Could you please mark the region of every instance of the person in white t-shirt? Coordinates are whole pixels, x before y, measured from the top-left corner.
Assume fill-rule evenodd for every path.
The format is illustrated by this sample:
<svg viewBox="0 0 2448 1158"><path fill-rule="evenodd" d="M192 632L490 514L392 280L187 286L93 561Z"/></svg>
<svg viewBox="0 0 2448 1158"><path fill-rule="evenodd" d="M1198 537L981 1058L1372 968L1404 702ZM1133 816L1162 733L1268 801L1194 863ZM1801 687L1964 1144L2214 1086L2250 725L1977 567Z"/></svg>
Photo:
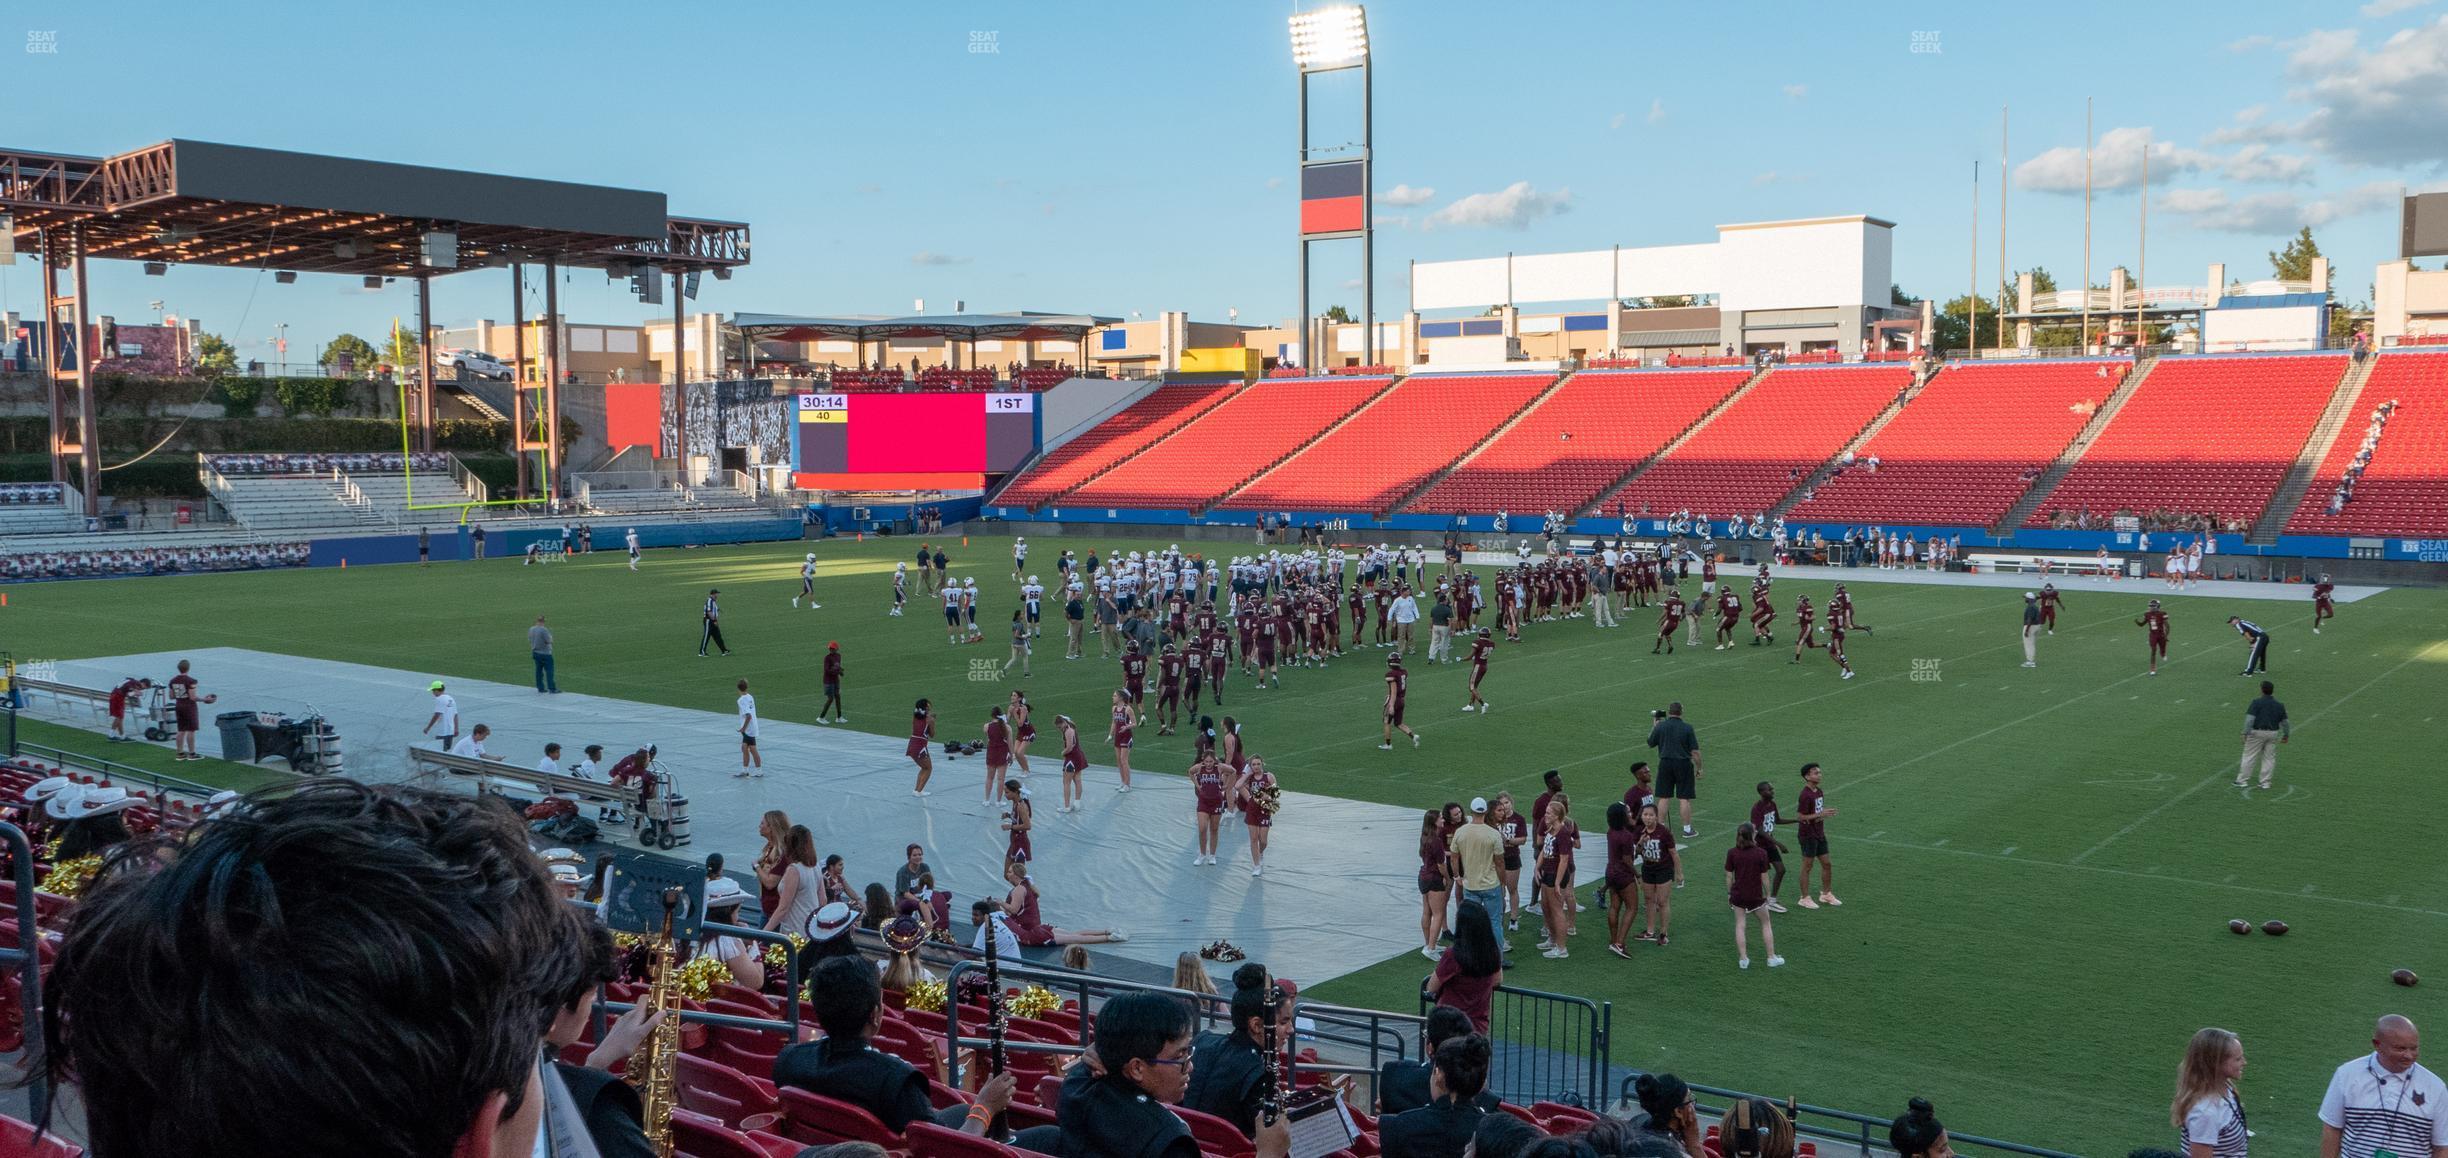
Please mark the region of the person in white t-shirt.
<svg viewBox="0 0 2448 1158"><path fill-rule="evenodd" d="M449 750L450 755L473 759L494 759L484 748L482 743L490 734L489 726L480 723L474 726L468 735L459 739Z"/></svg>
<svg viewBox="0 0 2448 1158"><path fill-rule="evenodd" d="M755 698L750 694L748 681L741 679L736 684L739 695L737 701L742 766L736 777L764 777L758 746L758 722Z"/></svg>
<svg viewBox="0 0 2448 1158"><path fill-rule="evenodd" d="M2234 1087L2245 1068L2244 1050L2237 1035L2225 1029L2205 1028L2193 1035L2179 1070L2178 1091L2171 1107L2171 1123L2178 1130L2180 1152L2188 1158L2247 1158L2249 1134L2244 1110Z"/></svg>
<svg viewBox="0 0 2448 1158"><path fill-rule="evenodd" d="M2373 1158L2380 1154L2394 1154L2397 1158L2448 1157L2448 1085L2419 1063L2419 1034L2413 1022L2392 1013L2377 1020L2373 1040L2374 1052L2342 1064L2334 1073L2318 1112L2322 1127L2321 1158Z"/></svg>
<svg viewBox="0 0 2448 1158"><path fill-rule="evenodd" d="M440 750L450 751L458 739L458 711L454 697L446 693L444 681L435 680L429 686L434 710L422 732L437 738Z"/></svg>
<svg viewBox="0 0 2448 1158"><path fill-rule="evenodd" d="M1390 620L1395 628L1394 648L1398 654L1410 654L1416 652L1415 635L1415 625L1420 615L1416 601L1408 587L1402 587L1390 606Z"/></svg>
<svg viewBox="0 0 2448 1158"><path fill-rule="evenodd" d="M559 762L562 752L562 746L557 743L546 743L542 757L534 768L538 773L564 774Z"/></svg>

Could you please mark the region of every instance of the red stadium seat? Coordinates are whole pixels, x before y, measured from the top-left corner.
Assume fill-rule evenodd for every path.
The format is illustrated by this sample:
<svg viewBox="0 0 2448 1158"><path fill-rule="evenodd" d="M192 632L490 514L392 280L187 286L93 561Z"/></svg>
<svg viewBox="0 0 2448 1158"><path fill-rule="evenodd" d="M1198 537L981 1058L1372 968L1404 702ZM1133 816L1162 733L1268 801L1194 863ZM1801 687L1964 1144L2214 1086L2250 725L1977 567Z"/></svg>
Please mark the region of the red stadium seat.
<svg viewBox="0 0 2448 1158"><path fill-rule="evenodd" d="M781 1125L784 1136L809 1144L852 1141L872 1142L890 1149L898 1149L900 1140L869 1112L857 1106L795 1088L782 1088L779 1093L784 1116Z"/></svg>
<svg viewBox="0 0 2448 1158"><path fill-rule="evenodd" d="M996 504L1034 508L1102 473L1191 422L1234 392L1236 385L1163 386L1056 449L994 496Z"/></svg>
<svg viewBox="0 0 2448 1158"><path fill-rule="evenodd" d="M673 1113L672 1128L675 1154L682 1158L773 1158L772 1152L760 1146L747 1135L722 1122L684 1108Z"/></svg>
<svg viewBox="0 0 2448 1158"><path fill-rule="evenodd" d="M1601 493L1680 434L1752 375L1748 369L1723 370L1575 373L1535 408L1404 509L1438 514L1485 513L1500 509L1533 511L1586 509Z"/></svg>
<svg viewBox="0 0 2448 1158"><path fill-rule="evenodd" d="M1505 423L1555 381L1551 374L1459 375L1412 374L1339 427L1217 504L1224 509L1265 510L1357 509L1374 513L1385 511Z"/></svg>
<svg viewBox="0 0 2448 1158"><path fill-rule="evenodd" d="M2199 356L2162 358L2026 524L2046 527L2055 513L2086 510L2103 517L2120 510L2143 512L2162 509L2229 520L2253 520L2278 490L2349 365L2343 353L2280 356Z"/></svg>
<svg viewBox="0 0 2448 1158"><path fill-rule="evenodd" d="M2448 350L2419 350L2376 353L2371 374L2285 530L2291 534L2448 537ZM2391 399L2399 402L2357 483L2351 499L2336 516L2327 513L2327 505L2359 449L2375 408Z"/></svg>
<svg viewBox="0 0 2448 1158"><path fill-rule="evenodd" d="M1912 370L1904 365L1868 364L1855 366L1781 367L1773 370L1676 448L1605 502L1608 509L1694 510L1724 515L1765 511L1841 450L1911 382Z"/></svg>
<svg viewBox="0 0 2448 1158"><path fill-rule="evenodd" d="M928 1122L912 1122L905 1132L908 1147L913 1154L944 1158L1018 1158L1023 1152L998 1142L953 1130Z"/></svg>
<svg viewBox="0 0 2448 1158"><path fill-rule="evenodd" d="M79 1158L84 1152L83 1148L49 1135L38 1137L34 1125L13 1118L0 1117L0 1158Z"/></svg>
<svg viewBox="0 0 2448 1158"><path fill-rule="evenodd" d="M770 1082L755 1078L744 1072L708 1059L684 1054L678 1056L675 1077L685 1105L693 1092L719 1097L738 1108L735 1116L716 1115L735 1128L746 1115L776 1112L780 1109L778 1093Z"/></svg>
<svg viewBox="0 0 2448 1158"><path fill-rule="evenodd" d="M1228 1121L1187 1107L1175 1106L1174 1111L1190 1128L1193 1137L1203 1149L1210 1153L1223 1154L1237 1154L1251 1149L1250 1140Z"/></svg>
<svg viewBox="0 0 2448 1158"><path fill-rule="evenodd" d="M1100 507L1144 507L1201 510L1292 453L1387 389L1386 378L1333 377L1301 379L1268 379L1246 387L1178 430L1176 435L1139 452L1065 497L1065 505Z"/></svg>

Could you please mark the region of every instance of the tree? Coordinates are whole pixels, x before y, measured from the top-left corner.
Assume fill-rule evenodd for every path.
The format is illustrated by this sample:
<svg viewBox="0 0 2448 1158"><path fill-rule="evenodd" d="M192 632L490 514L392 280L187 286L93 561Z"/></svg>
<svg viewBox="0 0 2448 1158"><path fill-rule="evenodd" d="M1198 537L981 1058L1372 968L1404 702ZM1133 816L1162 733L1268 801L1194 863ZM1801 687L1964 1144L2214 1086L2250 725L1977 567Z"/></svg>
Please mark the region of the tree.
<svg viewBox="0 0 2448 1158"><path fill-rule="evenodd" d="M213 333L200 333L197 338L195 349L198 368L204 371L218 373L233 373L237 367L235 350L227 341Z"/></svg>
<svg viewBox="0 0 2448 1158"><path fill-rule="evenodd" d="M1939 306L1932 322L1932 347L1940 351L1955 351L1987 346L1994 338L1994 320L1997 311L1991 299L1969 295L1958 295ZM1976 307L1981 334L1975 335L1967 330L1967 305Z"/></svg>
<svg viewBox="0 0 2448 1158"><path fill-rule="evenodd" d="M1325 314L1326 319L1334 323L1345 324L1353 323L1354 319L1346 307L1338 304L1329 307Z"/></svg>
<svg viewBox="0 0 2448 1158"><path fill-rule="evenodd" d="M413 331L403 328L396 330L383 345L380 358L392 367L396 373L404 377L408 375L409 368L420 365L421 344Z"/></svg>
<svg viewBox="0 0 2448 1158"><path fill-rule="evenodd" d="M352 333L342 333L334 338L325 346L322 357L327 366L348 363L350 375L361 376L369 374L381 358L375 347L364 339Z"/></svg>
<svg viewBox="0 0 2448 1158"><path fill-rule="evenodd" d="M2308 226L2304 226L2283 250L2268 253L2275 278L2284 281L2310 281L2312 277L2312 263L2323 256Z"/></svg>

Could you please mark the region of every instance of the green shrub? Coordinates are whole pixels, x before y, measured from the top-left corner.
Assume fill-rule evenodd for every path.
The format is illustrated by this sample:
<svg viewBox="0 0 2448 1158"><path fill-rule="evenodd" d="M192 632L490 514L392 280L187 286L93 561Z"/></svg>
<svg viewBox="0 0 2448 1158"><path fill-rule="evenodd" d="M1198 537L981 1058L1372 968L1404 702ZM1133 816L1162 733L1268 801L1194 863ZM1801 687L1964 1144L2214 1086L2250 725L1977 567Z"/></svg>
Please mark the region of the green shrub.
<svg viewBox="0 0 2448 1158"><path fill-rule="evenodd" d="M216 380L212 389L212 396L223 408L226 417L234 419L244 418L253 415L263 393L263 379L232 376L226 376Z"/></svg>

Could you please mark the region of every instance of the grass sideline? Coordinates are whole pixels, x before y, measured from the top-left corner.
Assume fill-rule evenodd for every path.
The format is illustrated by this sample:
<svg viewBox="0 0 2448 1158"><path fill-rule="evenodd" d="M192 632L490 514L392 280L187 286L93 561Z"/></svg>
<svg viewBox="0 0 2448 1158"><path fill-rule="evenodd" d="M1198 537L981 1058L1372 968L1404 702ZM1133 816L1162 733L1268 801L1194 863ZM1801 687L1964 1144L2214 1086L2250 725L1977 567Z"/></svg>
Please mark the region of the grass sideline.
<svg viewBox="0 0 2448 1158"><path fill-rule="evenodd" d="M2406 814L2431 788L2421 755L2448 741L2448 592L2404 588L2348 605L2321 637L2309 634L2309 603L2173 598L2174 652L2158 677L2145 677L2137 615L2156 584L2076 581L2037 670L2020 670L2017 593L1993 588L1855 584L1861 619L1878 629L1850 647L1860 678L1842 683L1822 653L1790 666L1789 647L1649 656L1654 616L1638 611L1609 633L1583 620L1533 625L1527 643L1497 650L1486 717L1460 714L1462 669L1414 662L1410 718L1427 745L1376 751L1382 658L1372 649L1264 692L1228 678L1226 709L1290 788L1421 808L1500 789L1533 795L1542 769L1561 767L1585 833L1599 834L1656 705L1685 701L1707 758L1688 888L1677 893L1674 945L1613 959L1593 906L1566 961L1541 960L1517 934L1511 983L1614 1002L1614 1062L1881 1115L1926 1095L1959 1130L2089 1154L2167 1143L2166 1103L2185 1038L2205 1024L2238 1030L2253 1060L2242 1091L2264 1149L2306 1153L2318 1135L2313 1113L2330 1069L2364 1050L2370 1019L2391 1011L2443 1026L2448 869ZM947 646L937 605L914 587L905 618L884 616L893 562L914 556L911 539L655 551L634 575L616 551L533 569L516 561L21 585L0 615L14 654L35 659L230 645L524 685L530 677L524 630L539 613L554 627L563 688L727 713L736 677L753 680L766 715L812 721L825 642L842 643L851 727L898 736L910 701L931 696L947 737L973 734L1013 684L972 665L1002 663L1014 594L1008 539L947 537L955 574L979 580L986 644ZM1717 861L1763 779L1790 811L1804 760L1826 764L1841 910L1787 913L1776 922L1788 968L1735 971ZM2228 614L2248 615L2276 632L2272 669L2298 734L2282 753L2279 790L2244 800L2231 789L2247 682ZM1116 679L1111 662L1068 661L1042 640L1027 690L1040 709L1095 721ZM1408 1011L1428 964L1413 954L1316 988L1321 999ZM695 658L699 603L718 585L733 658ZM1142 728L1134 768L1178 775L1190 744ZM790 608L801 552L818 551L820 612ZM1050 582L1055 548L1112 547L1113 540L1039 539L1029 568ZM1780 629L1800 593L1825 606L1826 582L1779 581ZM2290 937L2230 936L2228 918L2287 920ZM2413 991L2388 984L2399 965L2439 976ZM1408 847L1383 849L1387 872L1411 871ZM1187 544L1227 556L1245 545Z"/></svg>
<svg viewBox="0 0 2448 1158"><path fill-rule="evenodd" d="M220 789L237 789L241 792L298 780L279 766L255 766L209 757L195 761L174 761L169 744L139 740L114 744L97 732L30 717L21 713L15 721L19 742L43 746L90 760L111 762Z"/></svg>

